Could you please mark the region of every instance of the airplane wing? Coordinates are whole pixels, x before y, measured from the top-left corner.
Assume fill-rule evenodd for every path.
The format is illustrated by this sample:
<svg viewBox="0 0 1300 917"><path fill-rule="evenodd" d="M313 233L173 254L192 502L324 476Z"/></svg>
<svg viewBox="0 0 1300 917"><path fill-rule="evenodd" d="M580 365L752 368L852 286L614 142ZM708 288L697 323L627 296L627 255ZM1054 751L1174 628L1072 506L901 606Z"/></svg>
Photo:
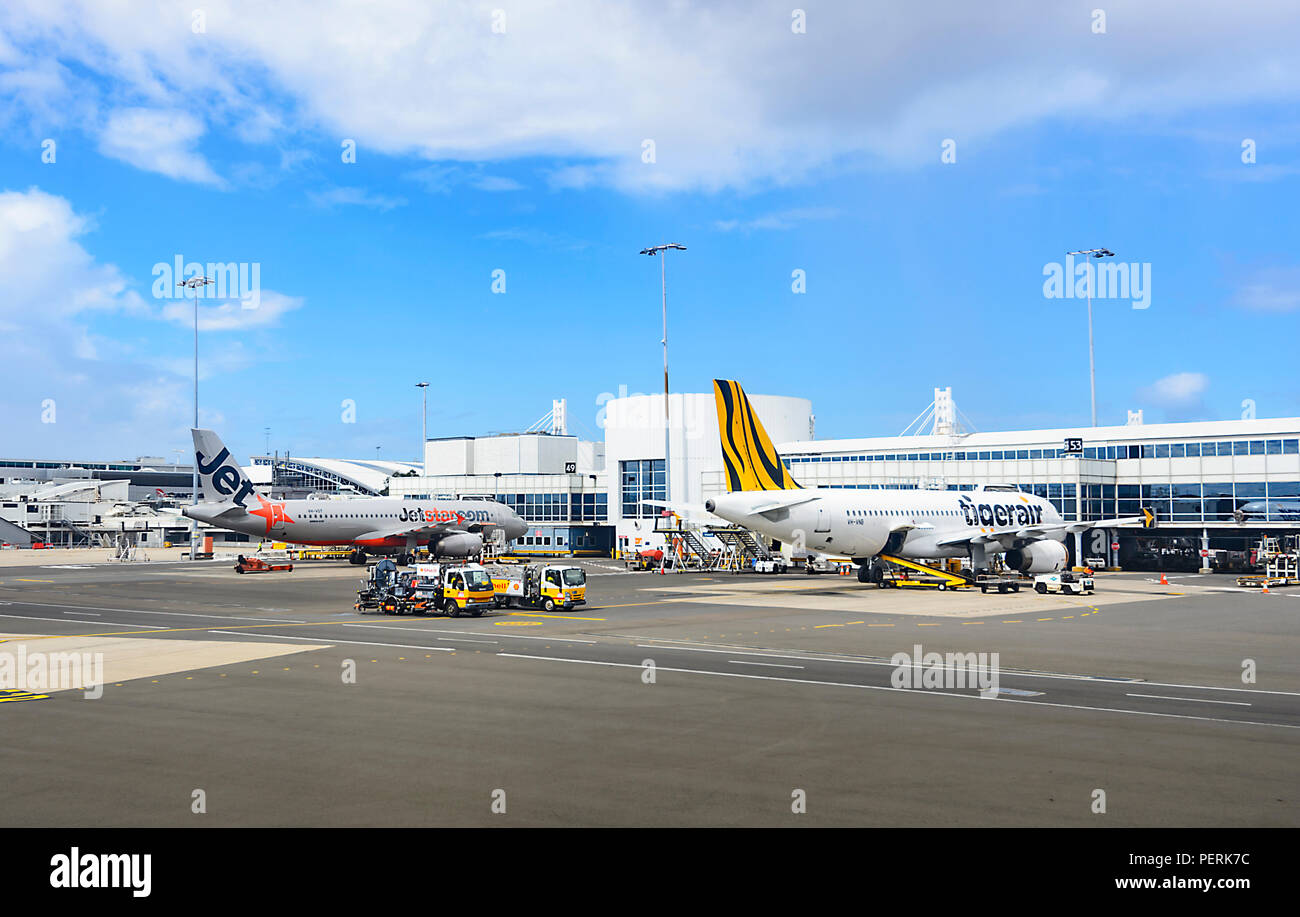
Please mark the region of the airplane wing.
<svg viewBox="0 0 1300 917"><path fill-rule="evenodd" d="M485 529L498 524L493 522L464 525L448 522L443 523L411 523L404 525L395 525L370 531L357 537L356 541L367 541L402 536L424 536L477 533Z"/></svg>
<svg viewBox="0 0 1300 917"><path fill-rule="evenodd" d="M911 519L897 518L890 521L890 532L909 532L915 530L929 530L935 527L929 523L918 523Z"/></svg>
<svg viewBox="0 0 1300 917"><path fill-rule="evenodd" d="M1150 514L1140 516L1083 522L1068 522L1028 527L1012 527L999 530L960 535L942 539L937 542L939 546L949 546L961 544L986 544L997 542L1008 548L1020 543L1041 540L1057 533L1075 533L1097 528L1115 528L1141 526L1149 527L1154 521Z"/></svg>

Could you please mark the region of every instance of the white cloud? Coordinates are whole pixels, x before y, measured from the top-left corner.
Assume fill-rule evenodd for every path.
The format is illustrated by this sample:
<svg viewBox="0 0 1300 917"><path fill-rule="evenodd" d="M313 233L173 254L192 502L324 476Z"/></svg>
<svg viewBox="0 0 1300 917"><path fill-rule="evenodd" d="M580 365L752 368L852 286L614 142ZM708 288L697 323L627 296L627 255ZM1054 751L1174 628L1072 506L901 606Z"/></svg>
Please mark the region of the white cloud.
<svg viewBox="0 0 1300 917"><path fill-rule="evenodd" d="M714 226L720 231L726 232L735 231L750 232L758 230L788 230L803 222L827 220L838 217L838 210L830 207L810 207L808 208L796 208L778 212L769 213L745 220L727 220L715 221Z"/></svg>
<svg viewBox="0 0 1300 917"><path fill-rule="evenodd" d="M134 290L117 266L97 260L82 242L94 233L94 224L62 197L34 188L24 191L0 190L0 332L3 336L4 385L0 389L0 453L30 457L116 458L188 445L191 359L188 334L172 332L158 320L166 319L185 329L190 328L192 303L176 299L157 309ZM201 327L214 330L251 329L271 325L303 302L298 298L262 289L257 309L243 309L240 302L201 303ZM256 344L235 339L205 348L200 365L205 378L215 369L232 372L267 359Z"/></svg>
<svg viewBox="0 0 1300 917"><path fill-rule="evenodd" d="M1166 376L1139 390L1139 396L1143 401L1164 409L1172 420L1183 420L1204 415L1205 411L1203 398L1209 386L1209 379L1205 374L1196 372L1181 372Z"/></svg>
<svg viewBox="0 0 1300 917"><path fill-rule="evenodd" d="M230 331L270 326L278 323L285 313L300 308L303 303L302 297L294 297L263 289L255 299L250 299L250 303L256 303L251 309L245 302L236 299L214 300L199 299L198 323L200 331ZM191 299L178 299L169 301L164 305L161 318L180 326L192 328L194 320L194 305Z"/></svg>
<svg viewBox="0 0 1300 917"><path fill-rule="evenodd" d="M407 202L405 198L369 192L362 188L350 187L339 187L322 191L308 192L308 197L315 205L327 208L342 206L360 206L385 211L405 206Z"/></svg>
<svg viewBox="0 0 1300 917"><path fill-rule="evenodd" d="M1290 0L1260 0L1228 13L1214 0L1117 0L1108 6L1108 33L1092 34L1090 11L1031 0L1004 0L992 8L959 0L934 0L921 16L907 4L842 3L809 8L806 35L791 32L791 6L774 0L724 0L711 4L545 0L507 10L506 33L494 34L491 3L394 0L384 3L234 0L209 13L207 34L189 33L189 6L179 0L145 5L11 0L0 9L0 31L11 35L13 67L30 70L50 53L108 79L107 93L156 108L190 111L254 140L286 129L356 139L361 150L447 161L492 161L541 156L558 158L548 179L554 188L609 184L632 190L738 187L798 182L812 172L839 164L919 167L938 163L940 141L955 138L960 160L1006 130L1057 118L1140 124L1154 112L1167 124L1215 105L1294 101L1300 94L1300 8ZM119 137L120 152L146 167L198 181L211 181L183 129L165 157ZM655 163L642 162L643 140L655 141Z"/></svg>
<svg viewBox="0 0 1300 917"><path fill-rule="evenodd" d="M419 184L429 193L447 193L459 186L464 185L487 192L500 192L522 190L525 186L514 179L504 176L486 174L481 166L467 166L459 164L434 163L406 173L403 177Z"/></svg>
<svg viewBox="0 0 1300 917"><path fill-rule="evenodd" d="M1300 310L1300 268L1270 268L1259 271L1255 276L1241 285L1233 299L1234 304L1241 308L1263 313L1285 313Z"/></svg>
<svg viewBox="0 0 1300 917"><path fill-rule="evenodd" d="M146 171L156 172L171 178L219 186L224 183L201 155L192 149L205 131L204 121L186 112L138 108L116 110L111 113L99 137L100 152Z"/></svg>
<svg viewBox="0 0 1300 917"><path fill-rule="evenodd" d="M0 191L0 319L15 321L29 319L64 320L92 310L144 311L145 306L138 294L128 288L126 280L115 266L98 263L77 240L93 229L91 220L74 212L68 200L33 187L26 192Z"/></svg>

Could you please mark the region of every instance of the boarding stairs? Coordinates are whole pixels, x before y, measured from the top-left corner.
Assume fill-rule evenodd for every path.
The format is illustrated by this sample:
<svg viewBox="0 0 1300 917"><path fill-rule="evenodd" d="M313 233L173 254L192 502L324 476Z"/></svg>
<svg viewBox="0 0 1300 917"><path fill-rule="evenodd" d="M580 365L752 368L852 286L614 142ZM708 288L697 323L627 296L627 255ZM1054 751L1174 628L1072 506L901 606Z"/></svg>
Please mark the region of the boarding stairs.
<svg viewBox="0 0 1300 917"><path fill-rule="evenodd" d="M706 529L707 533L717 538L724 546L733 547L748 561L772 559L775 555L754 533L747 529L737 526L711 527Z"/></svg>

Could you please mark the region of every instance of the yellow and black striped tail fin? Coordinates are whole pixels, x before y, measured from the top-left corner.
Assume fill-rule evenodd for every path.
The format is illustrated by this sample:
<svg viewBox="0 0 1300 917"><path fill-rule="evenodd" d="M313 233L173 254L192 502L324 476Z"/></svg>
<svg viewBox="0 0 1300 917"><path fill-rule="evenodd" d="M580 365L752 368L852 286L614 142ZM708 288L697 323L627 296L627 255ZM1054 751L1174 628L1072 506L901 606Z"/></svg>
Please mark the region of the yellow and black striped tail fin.
<svg viewBox="0 0 1300 917"><path fill-rule="evenodd" d="M793 479L773 445L739 383L729 380L714 380L715 396L728 492L799 489L800 485Z"/></svg>

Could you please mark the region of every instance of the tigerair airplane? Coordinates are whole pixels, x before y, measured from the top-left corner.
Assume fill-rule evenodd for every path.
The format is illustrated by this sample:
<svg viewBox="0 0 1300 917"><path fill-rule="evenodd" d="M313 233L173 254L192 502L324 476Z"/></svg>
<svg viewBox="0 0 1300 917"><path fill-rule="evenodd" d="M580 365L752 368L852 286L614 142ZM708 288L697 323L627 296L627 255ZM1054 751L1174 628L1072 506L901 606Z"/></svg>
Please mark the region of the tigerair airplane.
<svg viewBox="0 0 1300 917"><path fill-rule="evenodd" d="M875 491L805 488L795 481L770 440L739 382L715 379L714 385L727 492L707 500L703 508L708 512L783 543L854 559L862 582L879 582L884 570L878 559L927 560L969 556L975 571L987 570L989 554L1004 554L1006 567L1032 574L1062 570L1067 560L1065 535L1098 527L1118 527L1151 524L1154 517L1145 516L1089 522L1066 522L1049 501L1008 486L986 486L973 491Z"/></svg>
<svg viewBox="0 0 1300 917"><path fill-rule="evenodd" d="M367 553L396 555L400 564L411 564L418 547L427 546L433 557L471 557L482 553L485 536L495 528L503 529L507 541L522 536L528 526L511 508L491 500L360 497L346 500L297 500L273 501L257 491L221 440L212 430L192 429L195 457L199 474L201 502L183 509L184 515L216 527L276 541L307 545L352 545L351 563L364 564Z"/></svg>

